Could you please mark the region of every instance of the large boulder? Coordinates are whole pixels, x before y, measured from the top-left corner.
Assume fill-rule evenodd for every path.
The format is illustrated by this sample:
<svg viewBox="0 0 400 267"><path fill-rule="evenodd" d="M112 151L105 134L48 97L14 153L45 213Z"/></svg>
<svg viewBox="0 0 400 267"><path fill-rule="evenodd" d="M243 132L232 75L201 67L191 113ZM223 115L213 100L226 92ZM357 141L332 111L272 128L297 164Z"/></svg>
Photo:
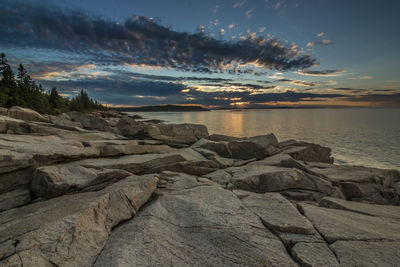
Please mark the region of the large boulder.
<svg viewBox="0 0 400 267"><path fill-rule="evenodd" d="M149 125L147 128L147 132L148 136L152 138L157 140L161 140L167 143L171 143L192 144L196 142L202 138L206 138L209 136L207 128L203 125L195 124L190 124L187 123L183 124L159 124Z"/></svg>
<svg viewBox="0 0 400 267"><path fill-rule="evenodd" d="M199 148L201 148L209 150L214 152L218 154L219 156L227 158L232 158L232 153L228 145L230 143L228 142L223 141L221 142L217 142L202 138L192 146L194 149Z"/></svg>
<svg viewBox="0 0 400 267"><path fill-rule="evenodd" d="M15 165L2 169L5 171L9 171L24 168L31 166L46 165L59 162L77 160L84 158L98 157L100 153L99 149L91 147L84 147L81 142L76 142L73 140L66 140L57 136L52 135L48 136L18 135L2 135L0 139L0 145L8 149L0 150L0 157L4 165Z"/></svg>
<svg viewBox="0 0 400 267"><path fill-rule="evenodd" d="M261 159L267 156L265 148L252 141L245 140L241 140L239 141L232 141L228 143L228 146L232 154L232 158L243 159L243 160L255 158L256 159Z"/></svg>
<svg viewBox="0 0 400 267"><path fill-rule="evenodd" d="M88 168L65 164L67 165L58 165L41 167L35 170L31 186L31 189L37 197L50 198L65 194L74 191L79 191L89 187L98 186L104 187L109 184L113 183L126 177L132 175L132 173L123 170L111 169L98 169Z"/></svg>
<svg viewBox="0 0 400 267"><path fill-rule="evenodd" d="M321 178L301 171L297 169L276 167L264 165L248 165L241 167L233 167L217 171L204 176L216 182L225 182L228 187L233 188L260 193L280 191L297 189L301 189L323 193L322 196L327 195L337 195L337 189L332 186L331 183L326 181Z"/></svg>
<svg viewBox="0 0 400 267"><path fill-rule="evenodd" d="M123 116L123 117L119 119L116 125L122 135L133 138L141 137L145 136L146 129L146 125L142 122L137 120L130 116Z"/></svg>
<svg viewBox="0 0 400 267"><path fill-rule="evenodd" d="M67 113L63 113L57 116L50 115L49 118L50 122L58 126L67 127L76 127L83 128L82 124L78 122L74 121L73 122L71 118Z"/></svg>
<svg viewBox="0 0 400 267"><path fill-rule="evenodd" d="M215 141L211 140L203 139L199 141L192 146L198 147L210 150L216 152L220 156L227 158L244 159L242 160L255 159L261 159L267 156L271 156L273 154L277 152L278 142L276 138L273 134L264 135L248 138L236 139L224 138L220 137L218 138L212 137L215 139L230 140L228 141Z"/></svg>
<svg viewBox="0 0 400 267"><path fill-rule="evenodd" d="M264 227L258 217L248 210L233 193L209 182L205 183L189 176L174 179L170 173L167 192L161 193L155 201L148 205L132 220L119 227L112 232L105 247L95 262L94 266L155 266L159 265L168 266L296 266L280 240Z"/></svg>
<svg viewBox="0 0 400 267"><path fill-rule="evenodd" d="M100 117L87 113L83 113L75 111L73 111L68 113L69 117L74 121L79 123L86 129L92 130L96 130L108 132L119 133L118 129L109 125L109 123L104 119Z"/></svg>
<svg viewBox="0 0 400 267"><path fill-rule="evenodd" d="M281 142L280 145L283 151L291 156L295 159L307 162L314 162L333 163L334 159L331 156L331 149L327 147L324 147L320 145L301 141L289 140L290 141Z"/></svg>
<svg viewBox="0 0 400 267"><path fill-rule="evenodd" d="M67 195L49 200L37 202L32 204L0 213L0 252L0 266L91 266L104 246L112 229L121 222L131 218L136 214L141 206L146 203L156 187L157 178L151 174L147 176L130 176L100 191L77 194Z"/></svg>
<svg viewBox="0 0 400 267"><path fill-rule="evenodd" d="M340 187L346 198L350 200L362 199L371 200L377 202L385 202L386 200L381 197L381 193L385 191L395 181L400 178L399 172L395 170L382 170L380 169L357 166L326 165L322 166L317 165L317 167L309 168L314 172L324 176L334 184Z"/></svg>
<svg viewBox="0 0 400 267"><path fill-rule="evenodd" d="M13 106L8 110L7 115L10 117L21 120L28 121L46 122L49 120L44 117L37 112L28 108L24 108L17 106Z"/></svg>

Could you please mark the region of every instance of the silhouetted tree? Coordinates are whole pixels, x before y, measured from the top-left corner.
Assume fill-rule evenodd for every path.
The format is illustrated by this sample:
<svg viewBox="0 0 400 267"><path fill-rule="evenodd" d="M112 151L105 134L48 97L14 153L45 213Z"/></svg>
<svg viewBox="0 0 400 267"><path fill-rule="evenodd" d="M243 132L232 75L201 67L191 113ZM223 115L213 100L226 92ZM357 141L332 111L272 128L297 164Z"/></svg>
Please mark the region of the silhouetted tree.
<svg viewBox="0 0 400 267"><path fill-rule="evenodd" d="M55 87L51 89L50 94L44 91L41 84L37 85L35 81L31 77L23 65L19 64L16 78L8 62L5 54L1 52L0 57L0 106L8 108L15 105L31 108L41 113L52 114L57 114L71 110L88 111L99 109L106 109L102 105L92 100L85 91L81 90L80 94L70 100L59 95L57 90Z"/></svg>

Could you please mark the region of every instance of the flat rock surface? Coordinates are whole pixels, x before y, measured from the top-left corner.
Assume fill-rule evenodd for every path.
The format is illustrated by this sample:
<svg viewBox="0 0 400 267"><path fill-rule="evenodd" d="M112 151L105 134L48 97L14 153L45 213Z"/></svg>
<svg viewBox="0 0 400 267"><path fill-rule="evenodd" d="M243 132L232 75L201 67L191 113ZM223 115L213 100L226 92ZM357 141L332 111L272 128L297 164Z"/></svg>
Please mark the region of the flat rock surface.
<svg viewBox="0 0 400 267"><path fill-rule="evenodd" d="M312 267L329 266L340 266L338 261L334 254L325 243L309 243L301 242L294 245L291 250L291 253L293 257L300 266L308 266Z"/></svg>
<svg viewBox="0 0 400 267"><path fill-rule="evenodd" d="M313 225L302 215L298 211L295 206L278 193L269 193L259 194L249 193L248 196L241 198L242 203L260 217L268 227L282 232L305 234L311 234L315 233Z"/></svg>
<svg viewBox="0 0 400 267"><path fill-rule="evenodd" d="M0 194L0 212L20 206L24 205L30 202L31 200L31 194L29 190L28 189L20 188L21 189L16 189L12 191L6 193Z"/></svg>
<svg viewBox="0 0 400 267"><path fill-rule="evenodd" d="M330 246L337 256L341 266L347 266L345 267L355 266L376 267L374 266L386 267L399 266L400 258L400 242L395 242L381 241L377 242L357 241L338 241Z"/></svg>
<svg viewBox="0 0 400 267"><path fill-rule="evenodd" d="M396 219L400 221L400 206L384 205L371 204L363 203L352 201L347 201L343 199L339 199L330 197L325 197L319 201L319 205L322 207L341 209L360 213L380 217L384 217Z"/></svg>
<svg viewBox="0 0 400 267"><path fill-rule="evenodd" d="M330 243L340 240L351 240L355 241L360 240L367 241L365 240L375 241L379 240L400 241L400 224L398 220L388 218L371 216L353 212L342 210L325 208L303 203L299 205L304 214L312 223L322 236Z"/></svg>
<svg viewBox="0 0 400 267"><path fill-rule="evenodd" d="M287 253L281 241L264 227L258 217L245 208L237 197L231 192L214 185L205 185L197 182L197 186L169 192L160 196L153 202L146 206L135 219L124 224L113 231L105 247L97 259L95 266L153 266L157 265L170 266L297 266Z"/></svg>

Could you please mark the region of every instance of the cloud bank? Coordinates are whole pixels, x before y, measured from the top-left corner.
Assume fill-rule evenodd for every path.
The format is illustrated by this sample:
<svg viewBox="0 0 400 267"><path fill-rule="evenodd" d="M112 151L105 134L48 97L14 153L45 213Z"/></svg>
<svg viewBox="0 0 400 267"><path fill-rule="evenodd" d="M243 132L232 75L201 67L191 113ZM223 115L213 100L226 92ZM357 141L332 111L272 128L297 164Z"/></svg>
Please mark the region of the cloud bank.
<svg viewBox="0 0 400 267"><path fill-rule="evenodd" d="M201 32L197 33L178 32L157 23L151 19L140 16L131 16L121 23L98 17L93 17L81 12L64 10L53 6L43 6L30 2L13 1L5 0L0 7L0 46L58 49L76 53L91 54L99 62L123 63L136 64L169 68L180 70L207 73L229 71L234 72L241 66L250 64L267 69L280 70L301 70L312 66L316 61L309 55L303 55L294 45L288 46L276 39L268 39L261 37L249 37L235 42L231 42L215 39Z"/></svg>

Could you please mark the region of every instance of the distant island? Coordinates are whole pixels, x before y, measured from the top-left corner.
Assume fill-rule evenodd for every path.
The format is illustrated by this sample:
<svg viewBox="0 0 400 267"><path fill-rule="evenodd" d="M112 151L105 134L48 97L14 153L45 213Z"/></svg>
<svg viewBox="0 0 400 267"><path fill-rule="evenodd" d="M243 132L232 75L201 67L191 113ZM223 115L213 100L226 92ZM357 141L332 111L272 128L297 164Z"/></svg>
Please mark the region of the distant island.
<svg viewBox="0 0 400 267"><path fill-rule="evenodd" d="M111 108L111 109L124 112L164 112L185 111L210 111L210 110L201 105L175 105L169 104L167 105L143 106L137 107L117 107Z"/></svg>

